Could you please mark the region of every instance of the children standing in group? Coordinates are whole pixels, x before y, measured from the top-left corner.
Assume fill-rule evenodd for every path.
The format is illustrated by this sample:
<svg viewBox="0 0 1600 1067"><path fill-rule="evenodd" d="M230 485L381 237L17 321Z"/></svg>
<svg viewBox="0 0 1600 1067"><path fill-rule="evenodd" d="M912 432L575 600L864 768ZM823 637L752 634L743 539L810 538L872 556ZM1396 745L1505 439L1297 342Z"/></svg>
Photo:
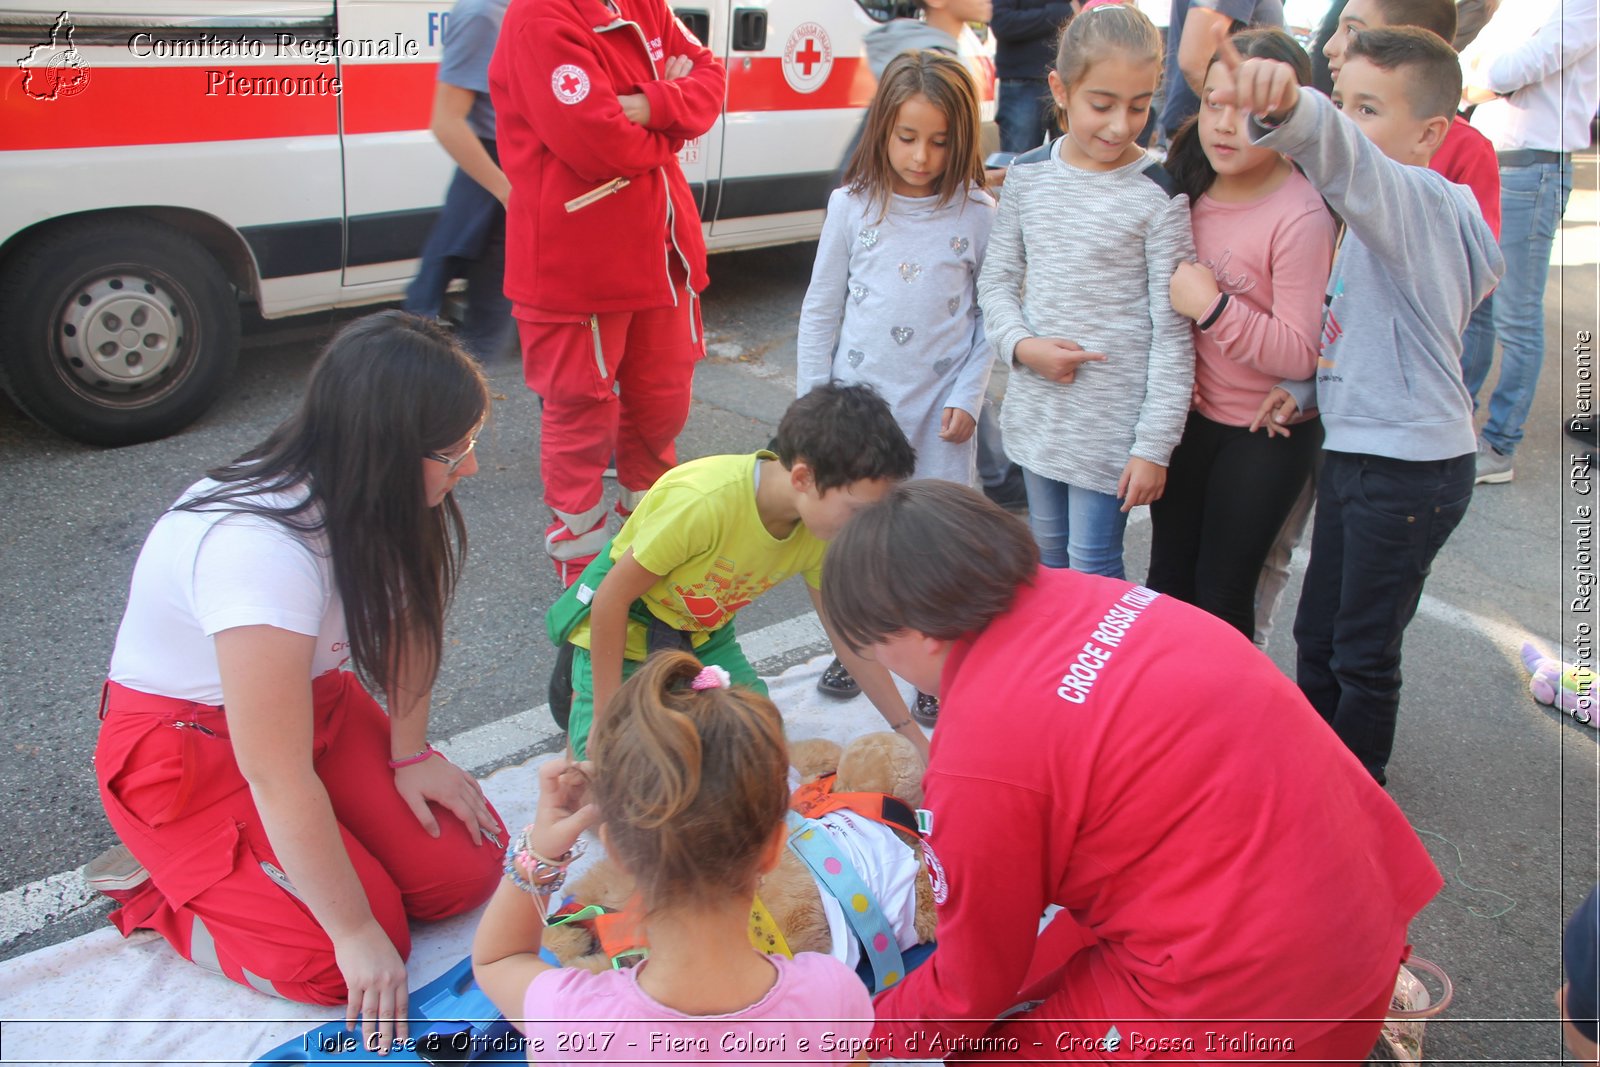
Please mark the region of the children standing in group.
<svg viewBox="0 0 1600 1067"><path fill-rule="evenodd" d="M1172 307L1167 290L1175 268L1193 257L1187 199L1136 143L1160 79L1161 45L1155 26L1135 7L1109 5L1086 12L1067 25L1049 81L1066 131L1063 137L1012 162L977 289L985 323L999 355L1013 362L1001 419L1011 456L1024 468L1032 526L1045 565L1123 577L1122 540L1128 509L1158 499L1190 405L1195 360L1188 324Z"/></svg>
<svg viewBox="0 0 1600 1067"><path fill-rule="evenodd" d="M1252 141L1290 156L1348 226L1327 291L1328 303L1315 383L1284 383L1299 396L1272 393L1273 420L1315 402L1324 423L1325 441L1311 552L1295 624L1298 683L1311 703L1380 783L1385 781L1399 707L1401 644L1435 556L1465 513L1471 498L1477 452L1471 400L1460 375L1461 337L1471 311L1499 279L1505 263L1471 193L1426 168L1452 123L1462 84L1459 62L1447 42L1427 30L1369 29L1350 40L1331 103L1313 90L1297 87L1292 67L1261 58L1241 60L1226 40L1218 42L1234 75L1212 98L1250 112Z"/></svg>
<svg viewBox="0 0 1600 1067"><path fill-rule="evenodd" d="M716 1062L786 1061L848 1062L856 1058L873 1025L873 1009L866 987L848 967L825 954L765 955L751 945L748 924L758 881L777 864L786 845L788 755L781 716L770 701L744 688L728 688L727 674L683 652L656 654L619 692L609 716L595 728L592 770L561 757L541 765L538 815L507 852L505 875L473 938L475 980L505 1016L529 1038L529 1060L544 1065L660 1058ZM560 889L583 831L596 822L610 858L634 875L639 887L650 956L636 967L599 973L551 966L539 957L549 898ZM574 1030L600 1024L605 1040L570 1041Z"/></svg>
<svg viewBox="0 0 1600 1067"><path fill-rule="evenodd" d="M1310 474L1322 436L1315 414L1301 414L1289 436L1250 432L1262 396L1283 379L1308 379L1315 373L1322 302L1333 255L1335 224L1319 194L1283 155L1251 144L1244 113L1211 100L1211 91L1232 75L1214 60L1202 89L1199 114L1176 134L1165 164L1190 198L1198 263L1181 263L1171 281L1172 306L1193 322L1196 353L1194 408L1172 459L1164 495L1152 505L1152 543L1148 585L1211 612L1249 636L1254 633L1254 600L1261 564ZM1311 60L1286 32L1269 28L1237 34L1234 45L1244 54L1290 62L1301 85L1311 83Z"/></svg>
<svg viewBox="0 0 1600 1067"><path fill-rule="evenodd" d="M831 380L868 382L886 399L917 454L916 477L935 477L972 485L976 449L973 433L994 360L977 305L975 284L993 220L995 202L984 190L984 173L978 145L979 107L976 87L958 59L933 51L904 53L888 65L868 113L865 135L847 170L844 187L833 191L799 322L797 392L800 396Z"/></svg>

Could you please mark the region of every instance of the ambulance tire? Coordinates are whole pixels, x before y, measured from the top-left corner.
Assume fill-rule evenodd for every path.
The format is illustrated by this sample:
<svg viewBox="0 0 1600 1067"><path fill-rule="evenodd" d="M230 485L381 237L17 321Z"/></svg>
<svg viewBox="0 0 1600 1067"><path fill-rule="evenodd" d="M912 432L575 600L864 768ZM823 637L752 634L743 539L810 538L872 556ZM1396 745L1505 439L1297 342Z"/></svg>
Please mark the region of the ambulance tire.
<svg viewBox="0 0 1600 1067"><path fill-rule="evenodd" d="M221 394L237 362L240 329L236 293L214 258L198 242L170 227L146 219L84 220L54 228L9 255L0 277L0 384L22 410L52 430L87 444L117 447L172 435L201 416Z"/></svg>

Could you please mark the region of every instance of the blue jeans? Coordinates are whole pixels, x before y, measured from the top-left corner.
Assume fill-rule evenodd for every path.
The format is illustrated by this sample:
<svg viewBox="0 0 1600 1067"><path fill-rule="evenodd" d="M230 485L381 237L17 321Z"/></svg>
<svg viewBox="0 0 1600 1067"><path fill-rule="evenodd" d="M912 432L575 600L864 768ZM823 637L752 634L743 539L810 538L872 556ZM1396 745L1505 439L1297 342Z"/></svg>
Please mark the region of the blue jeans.
<svg viewBox="0 0 1600 1067"><path fill-rule="evenodd" d="M1544 297L1553 242L1572 189L1572 172L1569 156L1539 153L1552 158L1531 162L1501 163L1502 250L1506 263L1505 273L1492 298L1492 325L1471 321L1464 344L1462 378L1475 399L1488 375L1496 334L1501 344L1501 372L1488 403L1489 414L1482 436L1501 454L1512 455L1523 436L1524 423L1532 405L1544 354Z"/></svg>
<svg viewBox="0 0 1600 1067"><path fill-rule="evenodd" d="M430 318L437 318L442 310L447 289L453 278L464 277L467 281L465 312L457 335L462 344L480 363L490 361L502 353L510 336L513 323L511 301L505 297L503 287L505 256L504 228L502 224L487 240L484 254L475 260L444 256L423 260L417 276L408 290L404 310Z"/></svg>
<svg viewBox="0 0 1600 1067"><path fill-rule="evenodd" d="M1046 79L1028 79L1000 78L996 108L996 122L999 129L1002 151L1025 152L1042 144L1048 135L1055 136L1054 107Z"/></svg>
<svg viewBox="0 0 1600 1067"><path fill-rule="evenodd" d="M986 394L983 400L975 430L977 458L976 463L980 484L985 487L994 488L1004 483L1012 465L1005 452L998 414L992 399Z"/></svg>
<svg viewBox="0 0 1600 1067"><path fill-rule="evenodd" d="M1371 455L1326 451L1318 489L1311 550L1294 628L1297 651L1297 683L1310 703L1381 784L1394 740L1401 686L1401 650L1404 631L1415 614L1432 561L1465 514L1472 496L1476 465L1474 453L1439 461L1407 461Z"/></svg>
<svg viewBox="0 0 1600 1067"><path fill-rule="evenodd" d="M1063 483L1023 468L1029 508L1029 524L1039 548L1043 565L1055 568L1070 568L1086 573L1124 579L1123 536L1127 515L1121 511L1121 501L1114 496Z"/></svg>

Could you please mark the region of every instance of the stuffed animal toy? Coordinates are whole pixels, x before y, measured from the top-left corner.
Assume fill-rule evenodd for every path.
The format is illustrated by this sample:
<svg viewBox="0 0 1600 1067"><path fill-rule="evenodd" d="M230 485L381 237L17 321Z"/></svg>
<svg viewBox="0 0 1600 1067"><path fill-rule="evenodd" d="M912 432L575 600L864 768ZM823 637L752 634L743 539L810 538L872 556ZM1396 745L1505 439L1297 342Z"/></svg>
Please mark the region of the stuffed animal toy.
<svg viewBox="0 0 1600 1067"><path fill-rule="evenodd" d="M841 856L868 859L855 867L902 951L935 940L935 903L926 858L918 836L847 808L825 813L811 806ZM862 736L843 747L826 740L803 740L790 745L798 805L816 800L826 783L817 781L833 772L832 793L890 797L902 803L884 806L908 813L921 802L922 761L909 741L892 732ZM776 868L763 878L757 897L780 936L763 935L753 916L753 938L761 937L763 950L830 953L854 968L865 948L852 932L843 908L824 896L824 888L798 851L798 830ZM613 861L601 857L570 888L572 901L581 906L598 905L607 912L622 913L635 893L634 880ZM613 966L594 931L584 924L571 923L549 927L543 943L566 965L597 971ZM879 976L881 985L891 984L899 975Z"/></svg>
<svg viewBox="0 0 1600 1067"><path fill-rule="evenodd" d="M1582 723L1591 727L1596 727L1596 673L1588 668L1569 665L1549 657L1530 642L1522 646L1522 660L1531 675L1529 685L1530 691L1538 702L1555 707Z"/></svg>

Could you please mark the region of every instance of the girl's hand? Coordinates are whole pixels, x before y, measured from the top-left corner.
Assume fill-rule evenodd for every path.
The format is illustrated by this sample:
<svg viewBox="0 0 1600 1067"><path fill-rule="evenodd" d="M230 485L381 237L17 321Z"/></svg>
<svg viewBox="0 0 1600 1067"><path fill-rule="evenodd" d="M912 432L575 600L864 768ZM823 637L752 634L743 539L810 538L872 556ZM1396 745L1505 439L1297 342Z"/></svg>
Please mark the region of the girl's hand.
<svg viewBox="0 0 1600 1067"><path fill-rule="evenodd" d="M1116 497L1125 501L1120 511L1127 513L1135 506L1152 503L1162 497L1167 473L1166 468L1146 460L1131 456L1119 480Z"/></svg>
<svg viewBox="0 0 1600 1067"><path fill-rule="evenodd" d="M947 406L942 413L940 439L951 443L960 444L969 440L975 431L976 423L972 416L962 409Z"/></svg>
<svg viewBox="0 0 1600 1067"><path fill-rule="evenodd" d="M668 81L677 79L685 76L692 72L694 63L687 55L676 55L668 58L664 64L661 79Z"/></svg>
<svg viewBox="0 0 1600 1067"><path fill-rule="evenodd" d="M1079 367L1086 362L1105 361L1107 357L1102 353L1085 351L1074 342L1060 338L1044 337L1034 337L1018 342L1014 351L1016 360L1046 379L1063 384L1072 382Z"/></svg>
<svg viewBox="0 0 1600 1067"><path fill-rule="evenodd" d="M376 920L371 920L348 935L332 938L337 966L347 985L346 1030L360 1022L363 1048L385 1056L396 1040L405 1041L408 1036L408 1000L406 967L393 943Z"/></svg>
<svg viewBox="0 0 1600 1067"><path fill-rule="evenodd" d="M528 835L529 845L542 856L553 858L563 855L574 846L582 832L599 821L599 808L586 800L592 764L587 761L579 763L565 756L558 756L542 764L539 769L540 793L536 815Z"/></svg>
<svg viewBox="0 0 1600 1067"><path fill-rule="evenodd" d="M1288 392L1280 387L1274 387L1265 397L1249 427L1250 433L1265 428L1269 438L1280 435L1287 437L1292 435L1286 424L1298 413L1298 404Z"/></svg>
<svg viewBox="0 0 1600 1067"><path fill-rule="evenodd" d="M429 805L430 801L447 809L464 823L475 844L481 845L485 837L499 845L500 826L491 810L480 786L473 776L440 755L394 770L395 787L426 831L436 839L441 832Z"/></svg>
<svg viewBox="0 0 1600 1067"><path fill-rule="evenodd" d="M1197 322L1219 297L1220 291L1212 270L1196 262L1179 263L1173 274L1169 287L1171 306L1180 314Z"/></svg>

